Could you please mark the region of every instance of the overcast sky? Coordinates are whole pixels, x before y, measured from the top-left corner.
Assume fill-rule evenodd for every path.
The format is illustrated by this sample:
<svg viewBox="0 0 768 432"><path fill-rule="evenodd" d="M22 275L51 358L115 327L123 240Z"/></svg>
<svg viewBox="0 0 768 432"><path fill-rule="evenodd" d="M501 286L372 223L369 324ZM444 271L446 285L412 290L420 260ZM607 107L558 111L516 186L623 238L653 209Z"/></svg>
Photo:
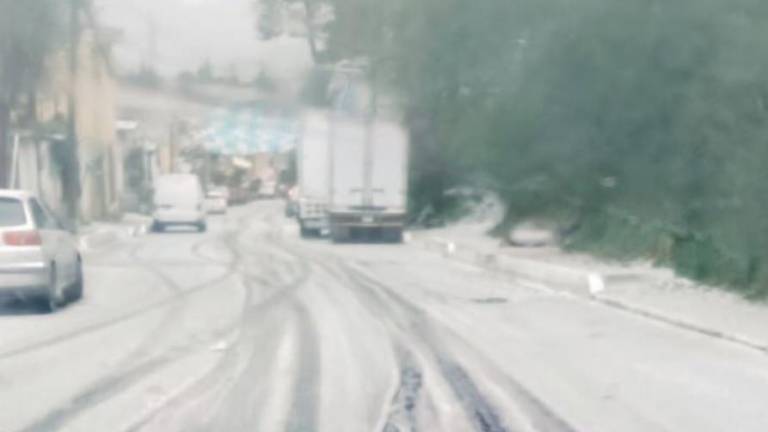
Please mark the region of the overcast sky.
<svg viewBox="0 0 768 432"><path fill-rule="evenodd" d="M174 75L183 70L194 70L208 58L221 70L228 70L231 65L235 65L241 77L250 77L263 65L274 75L294 80L311 62L305 40L288 37L268 42L261 41L257 38L255 14L250 0L96 0L97 10L100 21L105 25L122 31L122 37L115 48L116 63L122 70L135 70L143 63L150 63L164 75Z"/></svg>

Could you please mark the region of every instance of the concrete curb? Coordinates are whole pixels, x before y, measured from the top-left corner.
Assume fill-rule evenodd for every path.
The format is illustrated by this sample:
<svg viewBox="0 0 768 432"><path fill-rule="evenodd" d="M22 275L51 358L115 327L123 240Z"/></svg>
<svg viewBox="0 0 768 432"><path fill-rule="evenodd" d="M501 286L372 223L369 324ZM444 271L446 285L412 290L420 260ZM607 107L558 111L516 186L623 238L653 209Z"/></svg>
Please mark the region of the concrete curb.
<svg viewBox="0 0 768 432"><path fill-rule="evenodd" d="M673 326L677 328L736 344L768 354L768 341L759 341L744 335L719 330L712 326L697 323L692 319L656 310L617 298L609 294L611 286L633 280L641 279L643 275L637 271L595 272L529 259L506 256L498 253L478 252L459 245L447 239L439 238L425 238L412 242L417 244L421 243L427 250L439 252L445 257L472 264L494 271L498 271L540 283L551 285L550 289L575 295L586 300L594 302L641 317Z"/></svg>
<svg viewBox="0 0 768 432"><path fill-rule="evenodd" d="M147 233L148 228L146 224L125 224L127 225L108 227L100 227L88 232L83 233L79 235L79 247L85 251L102 249L106 248L123 239L133 237L138 237Z"/></svg>
<svg viewBox="0 0 768 432"><path fill-rule="evenodd" d="M604 296L594 296L593 300L604 305L655 321L664 323L678 328L739 345L768 354L768 343L757 341L746 336L724 332L719 330L693 323L687 320L674 317L664 313L646 308L633 305L627 302Z"/></svg>
<svg viewBox="0 0 768 432"><path fill-rule="evenodd" d="M550 283L568 287L571 291L586 295L590 294L590 287L589 280L591 273L576 269L545 263L531 259L511 257L492 252L478 252L459 245L449 240L440 238L429 238L422 241L427 250L440 252L443 256L490 269L500 271L544 283Z"/></svg>
<svg viewBox="0 0 768 432"><path fill-rule="evenodd" d="M81 235L79 239L79 244L82 250L86 250L103 249L118 241L118 234L113 230L100 230L98 231Z"/></svg>

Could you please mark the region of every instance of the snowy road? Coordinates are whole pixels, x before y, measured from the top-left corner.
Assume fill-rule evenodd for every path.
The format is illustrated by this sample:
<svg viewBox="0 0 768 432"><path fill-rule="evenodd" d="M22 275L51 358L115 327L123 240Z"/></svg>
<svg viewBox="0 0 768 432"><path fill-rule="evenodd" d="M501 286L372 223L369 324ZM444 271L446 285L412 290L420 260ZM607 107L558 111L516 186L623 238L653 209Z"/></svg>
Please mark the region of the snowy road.
<svg viewBox="0 0 768 432"><path fill-rule="evenodd" d="M540 431L544 432L765 431L768 424L768 355L576 298L531 281L515 279L449 260L411 245L339 245L299 239L295 225L283 218L278 203L257 203L210 220L210 232L153 234L123 242L108 250L86 255L86 299L49 317L16 307L0 311L0 431L385 431Z"/></svg>

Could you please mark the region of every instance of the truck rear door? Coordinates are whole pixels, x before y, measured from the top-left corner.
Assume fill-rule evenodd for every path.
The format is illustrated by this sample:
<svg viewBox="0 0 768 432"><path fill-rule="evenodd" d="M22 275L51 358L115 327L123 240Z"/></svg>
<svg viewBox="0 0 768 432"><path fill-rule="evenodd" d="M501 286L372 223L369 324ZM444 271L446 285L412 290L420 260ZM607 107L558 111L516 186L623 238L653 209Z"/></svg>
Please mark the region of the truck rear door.
<svg viewBox="0 0 768 432"><path fill-rule="evenodd" d="M373 206L391 212L404 213L406 209L407 195L408 144L406 132L399 124L392 122L376 122L373 127L371 151L371 190Z"/></svg>
<svg viewBox="0 0 768 432"><path fill-rule="evenodd" d="M327 113L319 111L311 111L304 115L302 142L299 148L299 190L303 198L326 204L329 190L328 182L330 157L328 153L329 149L330 127Z"/></svg>
<svg viewBox="0 0 768 432"><path fill-rule="evenodd" d="M338 119L334 121L332 138L331 191L331 205L333 211L348 211L357 207L364 206L365 184L365 155L366 129L364 123L350 119Z"/></svg>

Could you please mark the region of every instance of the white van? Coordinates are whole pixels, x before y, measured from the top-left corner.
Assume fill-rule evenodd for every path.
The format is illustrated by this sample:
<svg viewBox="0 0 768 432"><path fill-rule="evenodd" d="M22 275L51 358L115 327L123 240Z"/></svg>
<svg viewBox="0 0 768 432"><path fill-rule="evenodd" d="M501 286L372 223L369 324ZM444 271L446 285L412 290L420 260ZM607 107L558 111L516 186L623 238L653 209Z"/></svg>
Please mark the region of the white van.
<svg viewBox="0 0 768 432"><path fill-rule="evenodd" d="M167 226L190 225L196 227L201 233L207 230L206 218L205 196L198 177L191 174L171 174L161 176L156 180L154 188L154 209L152 230L156 232L163 232Z"/></svg>

